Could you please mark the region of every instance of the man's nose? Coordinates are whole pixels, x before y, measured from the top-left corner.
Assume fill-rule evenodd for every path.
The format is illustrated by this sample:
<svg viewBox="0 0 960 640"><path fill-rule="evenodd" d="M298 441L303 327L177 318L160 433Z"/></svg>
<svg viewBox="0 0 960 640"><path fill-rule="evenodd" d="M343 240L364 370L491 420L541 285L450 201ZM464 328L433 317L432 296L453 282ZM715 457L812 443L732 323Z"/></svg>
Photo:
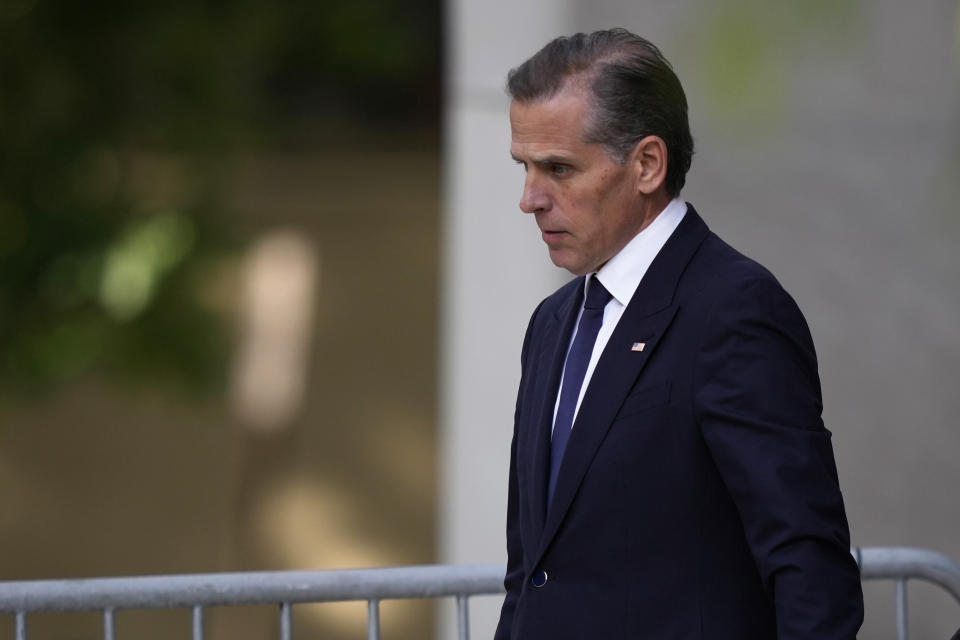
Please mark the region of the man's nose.
<svg viewBox="0 0 960 640"><path fill-rule="evenodd" d="M528 173L525 180L523 192L519 204L519 208L526 213L533 213L548 209L550 202L548 194L542 187L533 175Z"/></svg>

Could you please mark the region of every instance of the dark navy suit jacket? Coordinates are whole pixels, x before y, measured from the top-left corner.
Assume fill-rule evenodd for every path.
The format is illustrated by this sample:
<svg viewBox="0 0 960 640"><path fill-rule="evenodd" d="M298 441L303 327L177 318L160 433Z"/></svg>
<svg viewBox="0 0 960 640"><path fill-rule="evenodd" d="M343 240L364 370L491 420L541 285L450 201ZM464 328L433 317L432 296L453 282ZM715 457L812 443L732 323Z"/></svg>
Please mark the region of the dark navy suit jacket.
<svg viewBox="0 0 960 640"><path fill-rule="evenodd" d="M543 301L534 313L526 332L511 454L507 524L507 592L495 640L635 639L734 640L854 639L863 617L859 571L850 553L850 541L830 439L821 419L821 398L813 344L801 311L770 273L720 240L691 208L651 265L603 351L582 402L563 460L552 505L546 505L551 423L563 362L583 295L583 278L577 278Z"/></svg>

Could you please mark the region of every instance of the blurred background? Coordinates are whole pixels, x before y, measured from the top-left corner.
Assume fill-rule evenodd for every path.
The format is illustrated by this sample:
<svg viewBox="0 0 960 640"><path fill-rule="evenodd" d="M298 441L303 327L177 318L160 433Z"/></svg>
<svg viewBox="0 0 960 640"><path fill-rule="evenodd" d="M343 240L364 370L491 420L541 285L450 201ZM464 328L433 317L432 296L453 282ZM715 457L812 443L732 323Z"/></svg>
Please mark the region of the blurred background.
<svg viewBox="0 0 960 640"><path fill-rule="evenodd" d="M855 545L926 546L960 559L959 465L960 275L960 8L955 0L812 1L787 7L751 0L649 2L564 0L253 2L0 1L0 579L502 561L507 459L523 329L535 305L568 277L551 266L531 220L517 212L522 176L510 160L504 74L557 34L621 25L655 41L672 61L687 91L697 152L684 194L722 237L775 272L807 315L818 348L827 424L832 432ZM362 638L364 604L295 606L297 638ZM383 608L384 638L449 638L449 611L426 603L386 603ZM960 624L960 608L944 593L921 584L911 586L911 626L916 637L947 638ZM207 634L214 639L275 637L273 607L211 610ZM121 637L186 637L189 611L118 614ZM31 638L100 638L100 615L30 616ZM864 638L894 638L892 584L868 584ZM484 598L473 609L474 637L489 636L500 599ZM13 637L13 623L0 620L0 639Z"/></svg>
<svg viewBox="0 0 960 640"><path fill-rule="evenodd" d="M435 559L435 410L440 90L440 2L65 2L1 0L0 5L0 443L0 579L427 563ZM365 604L295 608L298 637L350 638L365 629ZM267 638L276 632L276 611L211 611L207 625L212 638ZM186 632L187 612L118 615L120 637L169 638ZM31 637L95 638L102 632L94 616L31 616ZM382 615L392 637L428 637L434 623L428 605L387 605Z"/></svg>

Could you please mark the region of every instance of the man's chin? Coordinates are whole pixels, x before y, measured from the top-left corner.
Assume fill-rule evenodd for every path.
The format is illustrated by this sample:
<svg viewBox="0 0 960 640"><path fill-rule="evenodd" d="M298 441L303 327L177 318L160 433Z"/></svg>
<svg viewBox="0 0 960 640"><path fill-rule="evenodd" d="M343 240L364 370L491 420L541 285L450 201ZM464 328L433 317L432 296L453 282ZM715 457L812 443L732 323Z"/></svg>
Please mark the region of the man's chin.
<svg viewBox="0 0 960 640"><path fill-rule="evenodd" d="M591 270L582 264L570 259L570 256L565 255L561 252L555 252L551 250L550 253L550 258L555 266L566 270L573 275L578 276L584 275L590 272Z"/></svg>

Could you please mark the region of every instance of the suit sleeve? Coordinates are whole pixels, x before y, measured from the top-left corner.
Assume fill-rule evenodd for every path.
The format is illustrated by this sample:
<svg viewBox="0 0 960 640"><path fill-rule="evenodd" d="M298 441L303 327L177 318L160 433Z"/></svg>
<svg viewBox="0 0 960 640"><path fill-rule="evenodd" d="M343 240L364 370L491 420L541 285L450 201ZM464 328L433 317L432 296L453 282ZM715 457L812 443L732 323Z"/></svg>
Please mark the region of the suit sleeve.
<svg viewBox="0 0 960 640"><path fill-rule="evenodd" d="M849 533L830 438L820 416L822 407L815 354L807 325L795 303L772 277L767 274L742 281L720 297L707 319L695 374L694 408L705 441L738 510L757 567L775 607L779 640L819 639L852 640L862 622L863 610L859 571L851 555Z"/></svg>
<svg viewBox="0 0 960 640"><path fill-rule="evenodd" d="M524 557L521 538L519 512L519 493L516 468L517 428L522 410L521 401L524 395L523 391L527 376L528 353L537 316L544 303L542 301L533 313L527 328L521 352L521 377L515 409L513 434L510 453L506 526L507 566L504 581L506 593L498 625L493 640L510 640L513 617L518 603L524 577Z"/></svg>

